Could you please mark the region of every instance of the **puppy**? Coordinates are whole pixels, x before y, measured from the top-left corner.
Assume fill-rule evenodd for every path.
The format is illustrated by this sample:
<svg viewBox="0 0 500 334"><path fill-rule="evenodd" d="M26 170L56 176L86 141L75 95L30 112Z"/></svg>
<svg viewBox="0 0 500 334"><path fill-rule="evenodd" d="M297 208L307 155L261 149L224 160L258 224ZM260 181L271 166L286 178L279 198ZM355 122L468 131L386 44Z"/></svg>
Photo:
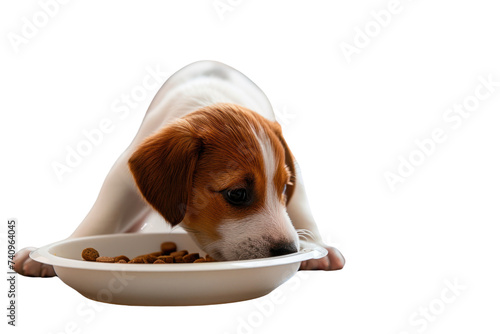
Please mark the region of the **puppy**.
<svg viewBox="0 0 500 334"><path fill-rule="evenodd" d="M271 105L262 91L244 75L229 66L211 61L202 61L188 65L171 76L153 99L137 135L109 172L94 206L70 238L102 234L140 231L152 211L159 213L171 226L181 225L202 249L219 261L250 259L289 254L299 250L299 233L303 242L318 244L328 249L328 255L322 259L305 261L300 269L334 270L343 268L345 260L340 252L322 242L309 207L299 168L282 134L280 126L275 120ZM15 255L15 271L28 276L55 276L53 268L30 259L27 254L34 248L25 248Z"/></svg>

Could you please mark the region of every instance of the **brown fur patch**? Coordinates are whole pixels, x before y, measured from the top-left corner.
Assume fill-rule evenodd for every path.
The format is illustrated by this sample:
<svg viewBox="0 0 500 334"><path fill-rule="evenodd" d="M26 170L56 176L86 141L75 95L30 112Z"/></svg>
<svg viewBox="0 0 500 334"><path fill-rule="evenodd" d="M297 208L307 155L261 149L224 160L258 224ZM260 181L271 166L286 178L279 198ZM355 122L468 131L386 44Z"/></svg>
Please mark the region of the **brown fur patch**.
<svg viewBox="0 0 500 334"><path fill-rule="evenodd" d="M217 228L224 219L239 219L255 213L262 209L266 196L274 196L274 194L266 194L266 178L262 153L256 133L263 131L269 137L278 167L273 179L282 204L293 195L293 185L287 185L286 198L282 195L283 187L294 174L293 157L283 137L278 123L269 121L260 115L246 108L233 104L221 103L199 109L168 125L144 141L129 160L129 166L138 187L146 200L169 222L174 226L183 220L187 230L203 243L218 240ZM221 192L227 189L248 188L251 192L251 202L249 206L235 207L225 201Z"/></svg>

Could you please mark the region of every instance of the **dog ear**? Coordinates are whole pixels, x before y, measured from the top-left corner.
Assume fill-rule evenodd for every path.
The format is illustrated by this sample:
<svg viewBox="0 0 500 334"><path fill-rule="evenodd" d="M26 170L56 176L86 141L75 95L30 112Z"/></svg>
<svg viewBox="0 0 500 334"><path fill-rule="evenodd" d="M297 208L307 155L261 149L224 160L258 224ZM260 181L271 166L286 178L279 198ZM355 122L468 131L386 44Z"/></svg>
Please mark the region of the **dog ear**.
<svg viewBox="0 0 500 334"><path fill-rule="evenodd" d="M281 127L279 123L275 121L276 122L271 122L271 127L276 135L277 135L285 151L285 162L291 174L291 181L292 185L287 185L286 192L287 204L289 203L295 189L296 176L295 163L295 159L283 136Z"/></svg>
<svg viewBox="0 0 500 334"><path fill-rule="evenodd" d="M201 140L194 138L188 123L184 120L179 120L175 123L167 126L146 139L131 156L128 163L136 183L144 198L173 226L179 224L184 218L192 189L193 175L201 147Z"/></svg>

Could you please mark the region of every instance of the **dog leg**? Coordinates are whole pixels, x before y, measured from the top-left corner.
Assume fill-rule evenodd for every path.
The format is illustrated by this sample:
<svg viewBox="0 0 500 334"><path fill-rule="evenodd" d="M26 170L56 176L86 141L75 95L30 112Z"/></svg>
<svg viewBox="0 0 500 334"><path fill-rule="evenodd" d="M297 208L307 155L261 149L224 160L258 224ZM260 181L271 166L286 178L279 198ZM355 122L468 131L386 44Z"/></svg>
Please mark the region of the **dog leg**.
<svg viewBox="0 0 500 334"><path fill-rule="evenodd" d="M54 270L52 266L35 261L29 257L29 254L37 248L34 247L27 247L22 249L15 254L14 261L14 270L18 273L25 276L40 277L51 277L56 275Z"/></svg>
<svg viewBox="0 0 500 334"><path fill-rule="evenodd" d="M320 259L314 259L302 262L300 270L338 270L344 268L345 260L340 251L333 247L326 245L322 240L317 226L312 214L301 173L298 163L295 160L295 169L296 173L295 184L295 190L287 207L287 211L292 222L296 230L305 232L303 233L298 232L302 243L317 244L328 250L328 255Z"/></svg>
<svg viewBox="0 0 500 334"><path fill-rule="evenodd" d="M124 153L118 160L113 167L106 178L96 201L89 213L78 227L67 239L95 235L129 232L134 231L135 227L140 226L143 221L152 209L142 198L138 192L134 184L127 165L128 155ZM36 248L29 247L21 250L14 256L14 268L16 272L25 276L48 277L56 275L52 266L40 263L33 260L29 257L29 253Z"/></svg>

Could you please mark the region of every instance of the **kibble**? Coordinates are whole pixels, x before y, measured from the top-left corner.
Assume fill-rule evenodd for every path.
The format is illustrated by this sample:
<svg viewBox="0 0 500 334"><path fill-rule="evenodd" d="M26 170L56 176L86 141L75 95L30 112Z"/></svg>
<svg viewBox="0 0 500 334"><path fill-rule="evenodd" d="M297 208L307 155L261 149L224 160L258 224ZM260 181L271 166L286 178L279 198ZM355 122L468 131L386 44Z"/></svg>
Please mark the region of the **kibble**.
<svg viewBox="0 0 500 334"><path fill-rule="evenodd" d="M166 263L172 263L174 262L174 258L171 256L159 256L158 259L164 261Z"/></svg>
<svg viewBox="0 0 500 334"><path fill-rule="evenodd" d="M171 256L175 257L174 258L179 256L183 256L188 254L188 251L186 250L182 250L180 251L173 252L169 255Z"/></svg>
<svg viewBox="0 0 500 334"><path fill-rule="evenodd" d="M96 259L101 255L99 255L98 251L93 248L85 248L82 252L81 257L86 261L96 261Z"/></svg>
<svg viewBox="0 0 500 334"><path fill-rule="evenodd" d="M207 254L205 257L205 261L208 262L216 262L216 260L209 255Z"/></svg>
<svg viewBox="0 0 500 334"><path fill-rule="evenodd" d="M213 262L217 261L207 254L205 258L200 257L199 253L190 253L186 250L181 250L177 251L177 245L173 242L163 242L161 245L161 251L154 252L137 256L131 259L125 255L121 255L112 257L108 256L101 256L97 250L93 248L85 248L81 255L84 261L90 261L108 263L120 263L143 264L158 264L181 263L194 263Z"/></svg>
<svg viewBox="0 0 500 334"><path fill-rule="evenodd" d="M129 262L130 260L127 256L123 255L119 255L121 256L118 256L114 258L115 260L115 262L119 262L121 263L120 261L122 260L126 262Z"/></svg>
<svg viewBox="0 0 500 334"><path fill-rule="evenodd" d="M191 253L184 256L183 257L183 261L186 263L192 263L196 260L200 258L199 253Z"/></svg>
<svg viewBox="0 0 500 334"><path fill-rule="evenodd" d="M175 243L173 242L165 242L161 244L161 247L162 253L166 255L170 255L170 253L175 252L177 249L177 247Z"/></svg>
<svg viewBox="0 0 500 334"><path fill-rule="evenodd" d="M141 257L137 257L135 258L134 258L127 263L145 263L143 258Z"/></svg>
<svg viewBox="0 0 500 334"><path fill-rule="evenodd" d="M145 264L146 263L153 263L157 260L157 256L155 256L151 254L146 254L148 255L143 256Z"/></svg>

